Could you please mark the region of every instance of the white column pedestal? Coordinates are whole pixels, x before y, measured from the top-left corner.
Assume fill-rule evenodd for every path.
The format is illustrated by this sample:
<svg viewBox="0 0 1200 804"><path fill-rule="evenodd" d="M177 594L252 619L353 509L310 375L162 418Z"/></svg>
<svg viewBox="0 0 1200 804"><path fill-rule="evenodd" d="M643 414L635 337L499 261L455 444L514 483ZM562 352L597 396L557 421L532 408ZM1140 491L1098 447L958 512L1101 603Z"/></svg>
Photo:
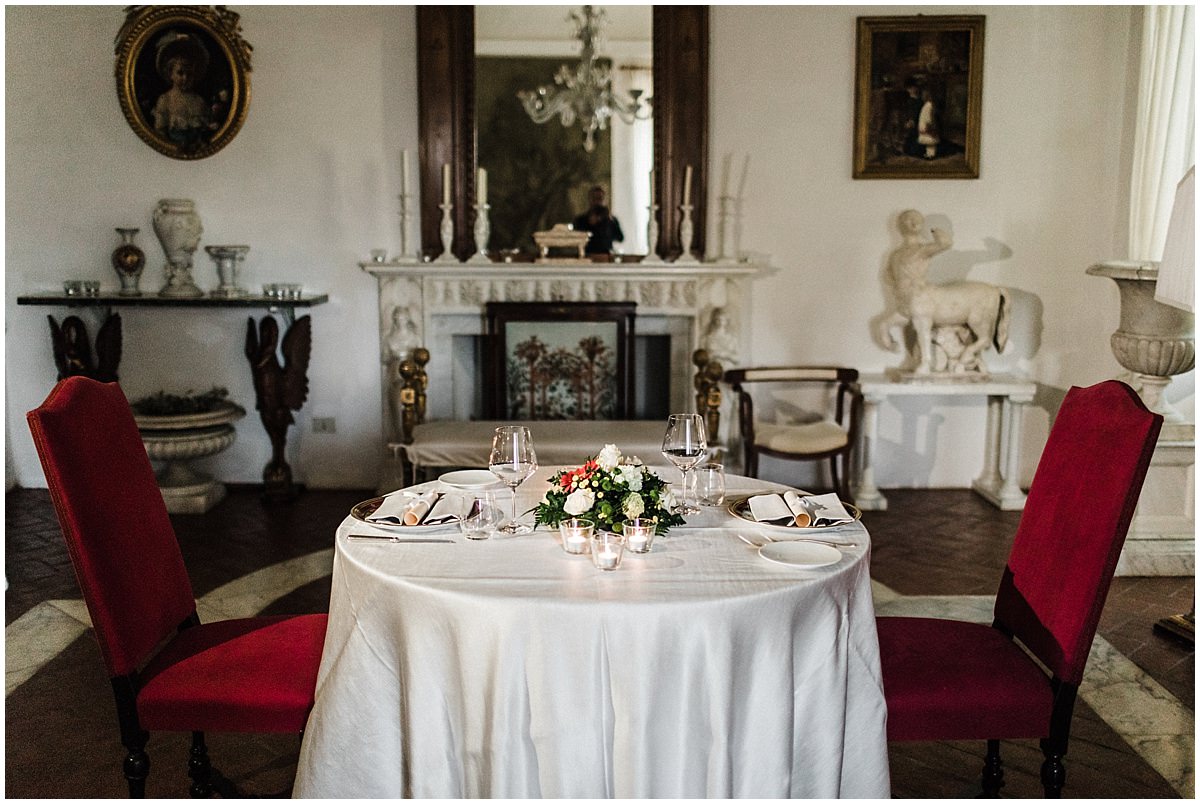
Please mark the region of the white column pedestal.
<svg viewBox="0 0 1200 804"><path fill-rule="evenodd" d="M1194 464L1195 460L1194 424L1164 424L1116 570L1118 576L1186 576L1195 574Z"/></svg>

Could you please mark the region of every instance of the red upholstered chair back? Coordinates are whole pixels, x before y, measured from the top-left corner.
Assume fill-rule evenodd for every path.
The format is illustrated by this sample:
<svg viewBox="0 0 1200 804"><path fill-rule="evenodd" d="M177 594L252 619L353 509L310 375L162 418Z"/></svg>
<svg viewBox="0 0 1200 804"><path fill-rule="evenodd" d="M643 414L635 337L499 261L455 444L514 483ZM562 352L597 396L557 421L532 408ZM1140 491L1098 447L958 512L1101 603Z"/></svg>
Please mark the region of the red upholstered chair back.
<svg viewBox="0 0 1200 804"><path fill-rule="evenodd" d="M999 589L995 609L996 623L1022 641L1059 679L1078 685L1108 590L1162 424L1162 417L1149 412L1131 388L1115 380L1084 388L1071 388L1057 415L1037 469Z"/></svg>
<svg viewBox="0 0 1200 804"><path fill-rule="evenodd" d="M78 375L61 380L40 407L28 413L27 417L65 540L110 676L122 676L139 669L153 649L195 610L193 593L167 511L127 400L117 383L100 383Z"/></svg>

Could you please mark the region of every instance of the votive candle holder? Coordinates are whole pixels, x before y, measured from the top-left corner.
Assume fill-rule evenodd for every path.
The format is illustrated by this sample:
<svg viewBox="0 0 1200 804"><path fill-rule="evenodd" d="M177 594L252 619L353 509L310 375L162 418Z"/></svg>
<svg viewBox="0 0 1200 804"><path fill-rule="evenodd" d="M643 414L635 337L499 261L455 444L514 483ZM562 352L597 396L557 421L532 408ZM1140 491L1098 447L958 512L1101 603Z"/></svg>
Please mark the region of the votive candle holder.
<svg viewBox="0 0 1200 804"><path fill-rule="evenodd" d="M627 549L634 553L643 554L650 551L655 533L655 524L652 520L640 519L629 520L624 524L623 529Z"/></svg>
<svg viewBox="0 0 1200 804"><path fill-rule="evenodd" d="M625 547L625 539L623 535L608 531L599 531L592 538L591 554L594 565L602 571L612 571L619 568Z"/></svg>
<svg viewBox="0 0 1200 804"><path fill-rule="evenodd" d="M562 546L565 552L569 554L579 555L587 553L593 536L594 524L590 521L573 518L560 523L559 530Z"/></svg>

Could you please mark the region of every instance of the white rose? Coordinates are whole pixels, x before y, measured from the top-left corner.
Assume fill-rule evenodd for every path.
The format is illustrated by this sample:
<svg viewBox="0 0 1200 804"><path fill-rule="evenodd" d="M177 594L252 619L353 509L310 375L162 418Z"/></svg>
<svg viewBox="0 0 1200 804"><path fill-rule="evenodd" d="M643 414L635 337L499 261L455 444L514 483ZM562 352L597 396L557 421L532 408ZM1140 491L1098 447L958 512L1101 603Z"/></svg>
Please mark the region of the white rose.
<svg viewBox="0 0 1200 804"><path fill-rule="evenodd" d="M639 466L623 465L617 468L618 480L626 485L629 490L635 492L639 492L642 488L643 473Z"/></svg>
<svg viewBox="0 0 1200 804"><path fill-rule="evenodd" d="M595 494L589 489L581 488L572 492L566 499L564 503L564 511L573 516L577 516L586 512L591 508L595 500Z"/></svg>
<svg viewBox="0 0 1200 804"><path fill-rule="evenodd" d="M631 519L639 517L644 511L644 502L640 494L632 493L625 498L623 508L623 512L627 519Z"/></svg>
<svg viewBox="0 0 1200 804"><path fill-rule="evenodd" d="M621 459L621 452L615 444L606 444L597 457L596 461L599 467L606 471L610 471L617 467Z"/></svg>

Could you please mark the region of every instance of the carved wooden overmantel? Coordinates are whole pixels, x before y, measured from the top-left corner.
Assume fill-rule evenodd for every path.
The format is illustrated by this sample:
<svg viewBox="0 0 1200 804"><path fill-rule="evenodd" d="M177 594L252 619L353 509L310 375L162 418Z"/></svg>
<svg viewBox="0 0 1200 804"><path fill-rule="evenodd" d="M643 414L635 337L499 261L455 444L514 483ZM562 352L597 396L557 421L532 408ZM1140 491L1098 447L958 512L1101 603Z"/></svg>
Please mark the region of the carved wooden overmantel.
<svg viewBox="0 0 1200 804"><path fill-rule="evenodd" d="M379 289L381 383L385 444L400 440L400 362L417 347L428 348L428 418L433 419L466 419L471 414L462 401L479 381L467 352L471 347L455 337L483 335L485 305L491 301L629 301L637 303L637 335L670 335L670 402L673 410L693 410L694 400L692 352L698 348L713 348L729 364L738 361L750 312L750 281L772 270L764 263L672 265L644 265L636 263L596 263L588 265L560 263L456 264L393 261L360 263L360 268L376 277Z"/></svg>

